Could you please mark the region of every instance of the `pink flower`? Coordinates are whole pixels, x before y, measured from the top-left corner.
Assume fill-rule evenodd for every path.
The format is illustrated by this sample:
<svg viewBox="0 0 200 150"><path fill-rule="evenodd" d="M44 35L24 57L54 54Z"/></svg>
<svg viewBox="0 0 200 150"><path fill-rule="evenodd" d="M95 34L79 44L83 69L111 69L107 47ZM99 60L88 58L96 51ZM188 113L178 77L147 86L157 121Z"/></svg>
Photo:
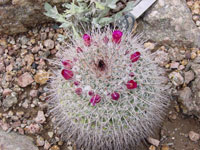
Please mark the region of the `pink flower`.
<svg viewBox="0 0 200 150"><path fill-rule="evenodd" d="M118 100L120 98L120 94L116 92L113 92L111 95L112 99L114 100Z"/></svg>
<svg viewBox="0 0 200 150"><path fill-rule="evenodd" d="M126 85L128 89L133 89L137 88L137 82L136 82L133 80L129 80Z"/></svg>
<svg viewBox="0 0 200 150"><path fill-rule="evenodd" d="M72 65L73 67L72 63L73 64L71 60L64 60L66 61L62 61L63 66L64 64L65 69L72 69Z"/></svg>
<svg viewBox="0 0 200 150"><path fill-rule="evenodd" d="M114 43L119 44L121 41L121 37L122 39L123 32L122 32L119 30L115 30L112 35L112 40Z"/></svg>
<svg viewBox="0 0 200 150"><path fill-rule="evenodd" d="M88 34L84 34L83 37L84 43L86 46L90 46L91 44L91 38Z"/></svg>
<svg viewBox="0 0 200 150"><path fill-rule="evenodd" d="M62 76L67 80L70 80L73 76L74 75L72 71L71 70L63 69L61 72Z"/></svg>
<svg viewBox="0 0 200 150"><path fill-rule="evenodd" d="M97 104L95 103L99 103L101 101L101 97L97 94L95 95L90 99L90 103L94 106Z"/></svg>
<svg viewBox="0 0 200 150"><path fill-rule="evenodd" d="M132 54L130 58L132 62L135 62L139 59L141 54L139 53L141 52L136 52Z"/></svg>
<svg viewBox="0 0 200 150"><path fill-rule="evenodd" d="M81 88L77 88L75 91L75 92L77 95L81 95L82 93L82 89Z"/></svg>

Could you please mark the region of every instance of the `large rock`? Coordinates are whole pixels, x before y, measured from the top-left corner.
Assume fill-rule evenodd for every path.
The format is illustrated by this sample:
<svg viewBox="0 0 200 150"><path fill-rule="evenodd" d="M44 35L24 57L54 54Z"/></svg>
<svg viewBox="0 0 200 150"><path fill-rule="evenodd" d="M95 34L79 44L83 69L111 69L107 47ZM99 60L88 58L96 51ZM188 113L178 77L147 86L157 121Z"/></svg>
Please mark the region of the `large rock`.
<svg viewBox="0 0 200 150"><path fill-rule="evenodd" d="M178 98L181 103L183 108L183 112L188 115L194 115L200 119L200 75L199 77L200 73L196 71L199 70L200 62L196 61L200 58L197 57L192 63L192 70L193 70L195 75L195 79L191 81L191 84L187 84L191 87L186 87L182 90L181 90L179 94L179 98Z"/></svg>
<svg viewBox="0 0 200 150"><path fill-rule="evenodd" d="M8 133L0 130L0 150L38 150L38 149L33 143L33 139L29 137L16 134L17 133Z"/></svg>
<svg viewBox="0 0 200 150"><path fill-rule="evenodd" d="M49 18L44 15L43 16L44 10L44 3L45 1L49 2L54 5L57 4L68 1L70 0L24 0L23 0L0 0L0 32L3 33L10 34L14 34L28 31L28 28L31 27L35 26L36 24L40 24L51 20Z"/></svg>
<svg viewBox="0 0 200 150"><path fill-rule="evenodd" d="M157 0L157 1L151 9L145 14L142 22L143 26L144 33L148 39L150 39L158 42L169 41L175 43L182 42L186 44L193 44L199 46L200 46L200 31L196 26L192 19L192 15L186 3L186 0Z"/></svg>

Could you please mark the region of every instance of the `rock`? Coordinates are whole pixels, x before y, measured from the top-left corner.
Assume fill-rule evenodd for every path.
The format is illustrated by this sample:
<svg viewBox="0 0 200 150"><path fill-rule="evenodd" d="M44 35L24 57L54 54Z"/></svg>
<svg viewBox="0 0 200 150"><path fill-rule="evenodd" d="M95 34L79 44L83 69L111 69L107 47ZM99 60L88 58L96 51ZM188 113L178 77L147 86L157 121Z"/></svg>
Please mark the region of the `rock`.
<svg viewBox="0 0 200 150"><path fill-rule="evenodd" d="M7 123L2 122L2 124L0 121L0 125L2 129L2 130L7 131L10 127L11 126Z"/></svg>
<svg viewBox="0 0 200 150"><path fill-rule="evenodd" d="M30 92L30 96L34 98L35 96L36 98L38 94L38 90L31 90Z"/></svg>
<svg viewBox="0 0 200 150"><path fill-rule="evenodd" d="M51 138L52 138L54 133L52 132L48 132L48 136Z"/></svg>
<svg viewBox="0 0 200 150"><path fill-rule="evenodd" d="M42 111L38 111L37 117L35 119L36 123L41 123L41 124L45 122L46 120L45 115L44 117L44 112Z"/></svg>
<svg viewBox="0 0 200 150"><path fill-rule="evenodd" d="M48 81L49 77L49 73L43 70L39 70L35 76L34 77L35 82L41 84L42 85L46 83Z"/></svg>
<svg viewBox="0 0 200 150"><path fill-rule="evenodd" d="M0 0L0 5L6 4L11 0Z"/></svg>
<svg viewBox="0 0 200 150"><path fill-rule="evenodd" d="M200 64L200 56L199 56L195 58L193 62L197 64Z"/></svg>
<svg viewBox="0 0 200 150"><path fill-rule="evenodd" d="M48 150L60 150L60 149L57 145L55 145L53 146Z"/></svg>
<svg viewBox="0 0 200 150"><path fill-rule="evenodd" d="M6 96L11 94L12 92L12 90L7 88L8 89L4 89L3 92L3 96Z"/></svg>
<svg viewBox="0 0 200 150"><path fill-rule="evenodd" d="M27 72L23 74L18 78L18 85L22 87L25 87L29 85L33 82L34 82L34 81L31 75Z"/></svg>
<svg viewBox="0 0 200 150"><path fill-rule="evenodd" d="M145 44L144 42L144 47L149 49L152 50L155 48L155 43L150 42L146 42Z"/></svg>
<svg viewBox="0 0 200 150"><path fill-rule="evenodd" d="M44 148L46 150L48 150L50 147L51 146L49 142L47 141L45 141Z"/></svg>
<svg viewBox="0 0 200 150"><path fill-rule="evenodd" d="M153 145L152 144L149 148L149 150L156 150L156 147Z"/></svg>
<svg viewBox="0 0 200 150"><path fill-rule="evenodd" d="M33 54L29 54L27 55L26 55L24 59L25 61L25 63L26 61L29 66L32 65L33 61L34 63L34 55Z"/></svg>
<svg viewBox="0 0 200 150"><path fill-rule="evenodd" d="M6 67L6 71L8 72L12 71L13 67L13 65L11 63L10 65Z"/></svg>
<svg viewBox="0 0 200 150"><path fill-rule="evenodd" d="M196 76L200 76L200 64L192 63L191 67L194 72Z"/></svg>
<svg viewBox="0 0 200 150"><path fill-rule="evenodd" d="M6 97L3 101L3 106L6 110L13 106L14 105L18 102L17 98L17 94L14 92L13 91L10 95L6 96Z"/></svg>
<svg viewBox="0 0 200 150"><path fill-rule="evenodd" d="M25 128L28 133L34 134L39 132L40 130L40 126L37 124L31 124Z"/></svg>
<svg viewBox="0 0 200 150"><path fill-rule="evenodd" d="M36 54L34 53L36 53L41 49L40 46L36 46L31 49L32 53Z"/></svg>
<svg viewBox="0 0 200 150"><path fill-rule="evenodd" d="M170 72L169 77L174 85L177 86L179 86L183 84L184 83L184 79L180 73L175 71L171 73Z"/></svg>
<svg viewBox="0 0 200 150"><path fill-rule="evenodd" d="M45 143L44 138L40 136L38 136L36 140L36 145L39 146L43 146Z"/></svg>
<svg viewBox="0 0 200 150"><path fill-rule="evenodd" d="M12 132L11 133L5 132L0 130L0 142L1 148L4 148L1 150L38 150L38 149L33 143L33 139L31 137L25 136L20 135Z"/></svg>
<svg viewBox="0 0 200 150"><path fill-rule="evenodd" d="M172 62L170 66L171 69L177 69L179 67L179 63L177 62Z"/></svg>
<svg viewBox="0 0 200 150"><path fill-rule="evenodd" d="M180 50L176 47L174 48L170 48L168 51L169 56L170 60L175 61L180 61L184 59L185 58L185 54L181 54Z"/></svg>
<svg viewBox="0 0 200 150"><path fill-rule="evenodd" d="M53 40L49 39L44 41L44 46L48 49L53 49L55 45Z"/></svg>
<svg viewBox="0 0 200 150"><path fill-rule="evenodd" d="M189 71L184 73L185 83L187 84L194 79L194 75L193 71Z"/></svg>
<svg viewBox="0 0 200 150"><path fill-rule="evenodd" d="M5 71L5 67L4 62L0 60L0 73L4 72Z"/></svg>
<svg viewBox="0 0 200 150"><path fill-rule="evenodd" d="M161 148L161 150L169 150L169 146L167 145L163 145Z"/></svg>
<svg viewBox="0 0 200 150"><path fill-rule="evenodd" d="M148 137L147 140L149 143L157 147L159 146L160 141L151 137Z"/></svg>
<svg viewBox="0 0 200 150"><path fill-rule="evenodd" d="M170 61L168 53L167 53L163 51L160 51L160 50L156 52L155 57L155 61L159 63L158 64L161 66L164 66Z"/></svg>
<svg viewBox="0 0 200 150"><path fill-rule="evenodd" d="M0 22L1 26L0 27L0 32L2 33L11 34L15 34L23 32L27 32L30 27L34 27L37 24L43 24L43 23L52 21L53 20L49 18L44 15L44 2L46 1L38 0L40 1L30 0L11 0L3 0L4 2L5 3L0 3L0 15L1 13ZM52 0L54 1L50 1L52 5L58 4L59 9L60 8L61 3L70 1L68 0ZM5 1L9 1L8 3ZM6 5L3 4L6 3Z"/></svg>
<svg viewBox="0 0 200 150"><path fill-rule="evenodd" d="M190 88L189 87L185 87L184 89L179 92L179 100L180 98L181 102L182 100L185 105L189 105L191 103L192 99L192 92Z"/></svg>
<svg viewBox="0 0 200 150"><path fill-rule="evenodd" d="M195 45L200 46L200 31L195 24L192 19L192 15L189 8L188 7L185 0L159 0L145 13L144 17L144 21L142 22L143 26L143 31L145 35L147 38L157 42L168 41L170 41L174 43L174 44L178 44L177 40L178 41L183 42L187 44L191 43Z"/></svg>
<svg viewBox="0 0 200 150"><path fill-rule="evenodd" d="M189 133L189 137L191 141L197 142L200 138L200 134L197 133L193 131L190 131Z"/></svg>
<svg viewBox="0 0 200 150"><path fill-rule="evenodd" d="M19 38L19 40L22 45L26 45L27 44L29 40L26 36L23 36Z"/></svg>

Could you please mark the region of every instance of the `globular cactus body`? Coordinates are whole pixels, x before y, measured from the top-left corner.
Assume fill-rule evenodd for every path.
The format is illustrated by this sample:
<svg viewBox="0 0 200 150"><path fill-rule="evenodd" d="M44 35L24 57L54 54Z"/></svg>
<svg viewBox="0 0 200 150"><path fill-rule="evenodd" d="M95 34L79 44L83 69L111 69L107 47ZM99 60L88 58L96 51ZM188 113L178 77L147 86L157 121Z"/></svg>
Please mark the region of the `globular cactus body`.
<svg viewBox="0 0 200 150"><path fill-rule="evenodd" d="M90 35L85 34L82 39L72 41L72 44L67 44L63 49L61 58L52 62L59 66L51 80L49 91L49 98L50 111L54 117L54 121L62 134L66 139L70 138L74 140L78 147L82 147L86 149L96 150L100 149L107 150L118 150L133 149L142 140L151 134L154 129L158 126L161 121L167 105L168 99L165 94L166 86L162 83L165 79L163 75L164 71L154 62L153 57L149 50L144 48L139 36L134 37L130 34L124 34L118 30L112 32L110 28L103 32L99 31L93 31Z"/></svg>

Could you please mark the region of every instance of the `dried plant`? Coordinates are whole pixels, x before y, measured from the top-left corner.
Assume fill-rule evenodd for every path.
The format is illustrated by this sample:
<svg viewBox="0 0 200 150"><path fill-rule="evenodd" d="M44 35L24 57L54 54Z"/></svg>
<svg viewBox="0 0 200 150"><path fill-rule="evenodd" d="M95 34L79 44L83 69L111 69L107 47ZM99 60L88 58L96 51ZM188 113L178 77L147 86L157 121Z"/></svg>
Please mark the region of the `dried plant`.
<svg viewBox="0 0 200 150"><path fill-rule="evenodd" d="M50 111L54 117L54 121L60 132L66 139L73 139L78 147L83 147L87 149L96 150L100 149L119 150L131 149L135 148L140 141L151 135L154 129L160 124L163 115L167 107L168 99L166 92L167 87L164 83L165 79L164 74L164 70L158 66L154 60L154 54L143 47L143 43L139 35L134 37L130 34L123 35L122 31L116 30L113 33L110 28L105 31L94 30L89 34L84 34L82 40L72 40L72 44L65 43L59 59L51 62L52 64L57 65L59 69L55 70L50 84L49 93L49 97Z"/></svg>

